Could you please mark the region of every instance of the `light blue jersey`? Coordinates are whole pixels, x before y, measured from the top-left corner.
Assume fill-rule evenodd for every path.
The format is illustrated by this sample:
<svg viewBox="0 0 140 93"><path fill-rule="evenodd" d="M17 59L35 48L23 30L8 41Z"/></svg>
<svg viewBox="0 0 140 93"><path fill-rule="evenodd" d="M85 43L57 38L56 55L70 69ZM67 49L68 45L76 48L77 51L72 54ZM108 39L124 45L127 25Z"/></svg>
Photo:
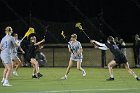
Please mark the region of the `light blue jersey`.
<svg viewBox="0 0 140 93"><path fill-rule="evenodd" d="M74 41L71 41L67 43L70 43L68 44L68 48L72 48L70 49L72 50L70 60L81 62L82 62L83 56L81 52L79 55L75 55L78 53L78 50L79 52L82 47L80 42L78 41L72 42Z"/></svg>
<svg viewBox="0 0 140 93"><path fill-rule="evenodd" d="M15 39L10 35L6 35L6 36L2 38L1 43L2 46L1 51L1 58L3 62L3 63L7 64L11 62L11 52L12 50L16 45Z"/></svg>

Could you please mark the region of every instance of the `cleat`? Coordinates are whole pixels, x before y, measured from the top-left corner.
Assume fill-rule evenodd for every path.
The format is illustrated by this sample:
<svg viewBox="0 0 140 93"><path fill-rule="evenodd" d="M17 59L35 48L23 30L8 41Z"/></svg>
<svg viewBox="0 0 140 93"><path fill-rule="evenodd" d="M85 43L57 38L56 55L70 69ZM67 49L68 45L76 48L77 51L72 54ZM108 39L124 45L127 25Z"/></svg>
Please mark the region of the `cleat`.
<svg viewBox="0 0 140 93"><path fill-rule="evenodd" d="M4 79L0 81L2 82L0 83L4 83Z"/></svg>
<svg viewBox="0 0 140 93"><path fill-rule="evenodd" d="M37 78L37 76L36 75L32 75L32 78Z"/></svg>
<svg viewBox="0 0 140 93"><path fill-rule="evenodd" d="M138 77L135 78L137 79L135 80L140 81L140 78Z"/></svg>
<svg viewBox="0 0 140 93"><path fill-rule="evenodd" d="M8 83L3 83L2 86L7 87L13 86Z"/></svg>
<svg viewBox="0 0 140 93"><path fill-rule="evenodd" d="M19 76L16 71L13 71L13 75L15 76Z"/></svg>
<svg viewBox="0 0 140 93"><path fill-rule="evenodd" d="M83 72L82 70L82 75L85 76L86 76L86 74L85 69Z"/></svg>
<svg viewBox="0 0 140 93"><path fill-rule="evenodd" d="M65 76L60 79L62 80L66 80L68 78Z"/></svg>
<svg viewBox="0 0 140 93"><path fill-rule="evenodd" d="M105 80L109 81L113 81L114 79L115 78L111 78L111 77Z"/></svg>
<svg viewBox="0 0 140 93"><path fill-rule="evenodd" d="M42 74L38 73L37 72L37 77L38 79L43 76Z"/></svg>

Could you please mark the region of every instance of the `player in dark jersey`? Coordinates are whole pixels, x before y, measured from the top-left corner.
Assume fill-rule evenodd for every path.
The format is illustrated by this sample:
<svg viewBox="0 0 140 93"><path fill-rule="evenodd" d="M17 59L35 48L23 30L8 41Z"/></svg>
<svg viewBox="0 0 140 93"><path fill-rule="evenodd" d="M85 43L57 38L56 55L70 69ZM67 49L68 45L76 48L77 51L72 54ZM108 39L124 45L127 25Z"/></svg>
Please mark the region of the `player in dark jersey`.
<svg viewBox="0 0 140 93"><path fill-rule="evenodd" d="M33 36L30 38L30 42L31 42L29 46L27 56L28 54L28 59L31 63L33 67L33 71L32 78L39 78L43 76L43 75L39 73L39 64L35 57L36 57L36 50L38 49L39 45L45 41L45 39L42 40L38 42L36 42L36 38L37 37Z"/></svg>
<svg viewBox="0 0 140 93"><path fill-rule="evenodd" d="M116 44L116 42L115 42L113 37L111 36L110 35L107 39L107 43L103 44L104 43L100 43L94 40L89 41L94 44L95 44L96 48L98 48L102 50L105 50L110 49L110 50L112 53L114 57L114 59L110 62L109 62L108 66L110 77L107 79L105 79L109 81L110 80L114 80L113 71L113 67L117 65L118 64L124 64L125 67L131 75L133 75L135 79L139 81L140 79L132 70L132 69L129 68L129 65L125 55L123 54Z"/></svg>

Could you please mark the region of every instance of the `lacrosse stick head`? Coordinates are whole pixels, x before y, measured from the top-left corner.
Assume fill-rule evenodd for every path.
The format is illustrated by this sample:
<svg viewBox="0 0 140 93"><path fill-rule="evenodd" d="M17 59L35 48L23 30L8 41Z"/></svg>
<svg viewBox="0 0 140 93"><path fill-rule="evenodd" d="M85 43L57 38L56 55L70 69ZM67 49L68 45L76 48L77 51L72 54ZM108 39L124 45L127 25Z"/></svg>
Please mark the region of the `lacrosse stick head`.
<svg viewBox="0 0 140 93"><path fill-rule="evenodd" d="M62 31L61 34L65 40L66 37L64 33L64 31Z"/></svg>
<svg viewBox="0 0 140 93"><path fill-rule="evenodd" d="M75 24L75 28L76 27L83 31L84 29L82 27L80 22L79 22Z"/></svg>

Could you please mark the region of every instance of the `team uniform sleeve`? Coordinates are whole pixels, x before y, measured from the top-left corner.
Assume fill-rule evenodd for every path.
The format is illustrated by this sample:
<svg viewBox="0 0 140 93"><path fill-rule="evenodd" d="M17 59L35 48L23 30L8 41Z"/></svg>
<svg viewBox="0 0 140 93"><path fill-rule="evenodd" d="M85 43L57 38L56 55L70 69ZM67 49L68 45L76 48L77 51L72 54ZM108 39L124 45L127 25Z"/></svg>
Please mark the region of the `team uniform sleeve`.
<svg viewBox="0 0 140 93"><path fill-rule="evenodd" d="M2 46L1 41L0 43L0 52L2 48Z"/></svg>
<svg viewBox="0 0 140 93"><path fill-rule="evenodd" d="M70 43L68 41L68 48L70 48Z"/></svg>
<svg viewBox="0 0 140 93"><path fill-rule="evenodd" d="M72 43L68 42L68 48L71 49L71 44Z"/></svg>
<svg viewBox="0 0 140 93"><path fill-rule="evenodd" d="M80 42L78 44L80 49L81 47L82 49L82 46Z"/></svg>
<svg viewBox="0 0 140 93"><path fill-rule="evenodd" d="M107 45L96 41L95 43L100 46L98 48L102 50L106 50L110 49L106 46Z"/></svg>
<svg viewBox="0 0 140 93"><path fill-rule="evenodd" d="M17 45L15 40L12 36L11 38L11 41L13 44L15 48Z"/></svg>
<svg viewBox="0 0 140 93"><path fill-rule="evenodd" d="M98 47L99 49L104 50L108 50L108 47L104 47L106 46L102 47Z"/></svg>

